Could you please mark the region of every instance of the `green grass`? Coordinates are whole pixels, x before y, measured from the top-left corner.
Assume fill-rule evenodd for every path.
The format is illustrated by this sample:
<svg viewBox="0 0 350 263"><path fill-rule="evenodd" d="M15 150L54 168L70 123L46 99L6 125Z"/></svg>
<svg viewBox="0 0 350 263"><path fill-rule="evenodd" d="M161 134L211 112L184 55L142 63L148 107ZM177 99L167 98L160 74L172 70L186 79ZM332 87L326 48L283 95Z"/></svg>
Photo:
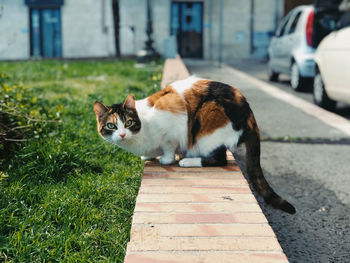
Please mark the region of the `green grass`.
<svg viewBox="0 0 350 263"><path fill-rule="evenodd" d="M21 80L28 91L45 103L45 107L55 110L59 108L61 123L53 123L45 134L22 144L20 149L1 162L0 173L0 261L11 262L122 262L129 237L130 226L135 200L140 183L143 164L139 158L103 141L97 134L95 115L93 111L94 100L100 100L108 105L123 101L129 93L133 93L138 100L159 89L161 65L157 64L138 69L134 67L135 61L92 61L66 62L54 61L0 62L0 72L6 72L14 82Z"/></svg>

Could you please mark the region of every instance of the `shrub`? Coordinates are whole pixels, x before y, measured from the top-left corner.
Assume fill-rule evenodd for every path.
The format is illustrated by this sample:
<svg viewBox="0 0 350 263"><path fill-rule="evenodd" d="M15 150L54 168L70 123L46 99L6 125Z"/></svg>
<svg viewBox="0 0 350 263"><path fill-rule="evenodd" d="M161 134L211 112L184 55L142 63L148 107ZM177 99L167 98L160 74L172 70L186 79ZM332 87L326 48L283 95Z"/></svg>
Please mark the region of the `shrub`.
<svg viewBox="0 0 350 263"><path fill-rule="evenodd" d="M50 124L59 122L60 113L64 106L58 106L55 113L54 111L46 109L44 100L41 98L36 96L26 89L20 81L15 82L6 74L0 72L0 139L1 143L0 148L0 156L4 158L9 157L20 144L21 142L30 140L37 139L47 133Z"/></svg>

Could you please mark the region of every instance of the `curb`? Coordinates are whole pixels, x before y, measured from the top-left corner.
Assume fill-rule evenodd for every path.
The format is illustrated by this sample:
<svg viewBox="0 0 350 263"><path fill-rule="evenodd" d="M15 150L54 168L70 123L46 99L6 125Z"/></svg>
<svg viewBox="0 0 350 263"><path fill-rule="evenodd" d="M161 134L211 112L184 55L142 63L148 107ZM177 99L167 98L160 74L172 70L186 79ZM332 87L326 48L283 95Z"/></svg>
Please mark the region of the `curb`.
<svg viewBox="0 0 350 263"><path fill-rule="evenodd" d="M185 79L186 78L190 76L190 75L187 69L180 56L178 55L174 58L170 59L166 59L164 66L161 85L161 89L165 88L167 85L177 80Z"/></svg>
<svg viewBox="0 0 350 263"><path fill-rule="evenodd" d="M171 166L160 166L158 161L149 161L145 163L142 180L137 199L133 217L130 237L124 261L125 263L156 262L199 262L259 262L284 263L288 261L273 231L250 189L248 183L244 177L232 154L228 152L228 163L226 167L182 168L175 164ZM186 78L189 74L180 57L165 62L163 75L162 88L174 80Z"/></svg>

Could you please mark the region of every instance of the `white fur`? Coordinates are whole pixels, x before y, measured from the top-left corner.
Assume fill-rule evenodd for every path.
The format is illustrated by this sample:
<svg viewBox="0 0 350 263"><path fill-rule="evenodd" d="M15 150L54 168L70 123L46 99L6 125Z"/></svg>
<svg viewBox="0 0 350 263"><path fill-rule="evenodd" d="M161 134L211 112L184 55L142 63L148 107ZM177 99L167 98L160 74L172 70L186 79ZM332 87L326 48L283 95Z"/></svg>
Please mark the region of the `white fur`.
<svg viewBox="0 0 350 263"><path fill-rule="evenodd" d="M143 159L151 159L161 155L160 163L166 165L174 162L175 153L186 154L186 158L181 160L179 165L185 167L201 167L201 157L208 157L214 150L223 145L231 151L235 150L240 137L244 131L235 131L230 122L224 127L217 129L213 133L200 138L191 149L187 149L187 136L188 122L187 113L171 113L170 111L160 110L150 106L147 99L137 100L135 106L141 122L141 128L139 132L134 134L129 130L125 128L122 122L118 120L118 129L110 136L105 139L116 144L120 147L137 155L142 156ZM192 87L194 83L201 79L193 76L192 77L172 83L171 85L183 98L183 93L188 89ZM120 134L125 134L125 139L121 138Z"/></svg>
<svg viewBox="0 0 350 263"><path fill-rule="evenodd" d="M202 158L185 158L179 161L179 166L184 167L202 167Z"/></svg>
<svg viewBox="0 0 350 263"><path fill-rule="evenodd" d="M174 160L175 151L186 151L187 143L187 117L187 113L180 114L176 114L166 111L158 110L155 108L149 106L147 99L142 100L136 101L136 109L141 122L141 130L136 134L127 134L124 140L119 140L118 136L113 136L112 141L122 148L131 152L137 155L141 155L148 159L162 155L160 162L163 164L171 164Z"/></svg>
<svg viewBox="0 0 350 263"><path fill-rule="evenodd" d="M183 93L188 89L190 89L193 85L193 84L202 79L195 76L191 76L183 80L179 80L174 82L170 84L173 89L175 89L183 98Z"/></svg>
<svg viewBox="0 0 350 263"><path fill-rule="evenodd" d="M131 137L132 135L130 131L131 130L126 129L124 126L123 122L119 119L118 118L117 125L118 129L117 130L113 132L112 136L112 140L116 142L118 142L124 140L125 140ZM125 135L125 137L123 139L121 135Z"/></svg>
<svg viewBox="0 0 350 263"><path fill-rule="evenodd" d="M189 149L187 152L186 157L196 157L201 156L208 157L212 151L219 147L223 145L227 148L233 152L236 149L238 141L243 132L242 130L236 131L232 128L231 121L227 125L214 131L212 134L205 136L199 139L192 149Z"/></svg>

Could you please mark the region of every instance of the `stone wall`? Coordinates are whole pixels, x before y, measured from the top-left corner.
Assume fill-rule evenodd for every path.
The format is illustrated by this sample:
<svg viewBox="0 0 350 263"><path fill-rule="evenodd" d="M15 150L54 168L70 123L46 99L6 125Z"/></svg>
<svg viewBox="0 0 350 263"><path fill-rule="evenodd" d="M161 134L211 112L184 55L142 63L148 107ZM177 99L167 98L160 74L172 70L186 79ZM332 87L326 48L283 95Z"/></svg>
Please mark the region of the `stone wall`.
<svg viewBox="0 0 350 263"><path fill-rule="evenodd" d="M67 58L102 57L114 56L116 53L114 35L114 29L112 5L112 0L65 0L64 4L61 8L62 49L62 57ZM26 59L30 58L30 32L29 7L24 4L24 0L0 0L1 11L0 22L0 59L5 60Z"/></svg>
<svg viewBox="0 0 350 263"><path fill-rule="evenodd" d="M61 9L62 31L62 54L64 58L104 57L116 55L112 4L112 0L65 0ZM274 31L277 23L283 14L284 0L254 0L253 20L251 19L252 9L251 0L223 0L223 46L222 55L225 60L255 56L262 57L266 54L266 50L269 39ZM24 0L0 0L2 8L0 19L0 59L29 59L30 53L29 8L24 4ZM120 48L122 56L136 55L138 51L144 48L146 37L146 0L119 0L120 10ZM218 0L203 0L203 55L205 59L217 59L219 52L219 29L220 21ZM170 36L171 6L171 0L151 0L153 19L153 34L154 46L159 53L164 54L164 40ZM253 23L254 32L251 34L251 23Z"/></svg>
<svg viewBox="0 0 350 263"><path fill-rule="evenodd" d="M23 0L0 0L0 59L25 59L29 58L30 50L29 39L29 13L28 8L24 5Z"/></svg>
<svg viewBox="0 0 350 263"><path fill-rule="evenodd" d="M252 8L251 1L243 0L223 0L223 49L222 53L225 60L250 57L252 55L261 56L265 55L268 42L276 27L276 24L280 18L283 11L283 0L255 0L254 3L253 19L251 19ZM134 55L144 47L144 43L146 39L146 0L120 0L121 27L120 42L122 55ZM204 9L203 18L203 54L205 59L217 59L219 47L219 29L220 21L218 0L202 0ZM153 33L154 47L162 54L164 53L163 42L170 35L171 7L171 0L151 0L153 16ZM253 23L253 33L254 41L251 42L251 23ZM254 46L253 54L251 54L251 47L252 43Z"/></svg>
<svg viewBox="0 0 350 263"><path fill-rule="evenodd" d="M99 57L115 56L114 30L112 4L112 0L98 0L65 0L65 4L63 5L61 10L62 18L62 38L63 42L62 46L63 52L63 57L68 58ZM104 19L103 16L103 8L102 4L104 4Z"/></svg>

